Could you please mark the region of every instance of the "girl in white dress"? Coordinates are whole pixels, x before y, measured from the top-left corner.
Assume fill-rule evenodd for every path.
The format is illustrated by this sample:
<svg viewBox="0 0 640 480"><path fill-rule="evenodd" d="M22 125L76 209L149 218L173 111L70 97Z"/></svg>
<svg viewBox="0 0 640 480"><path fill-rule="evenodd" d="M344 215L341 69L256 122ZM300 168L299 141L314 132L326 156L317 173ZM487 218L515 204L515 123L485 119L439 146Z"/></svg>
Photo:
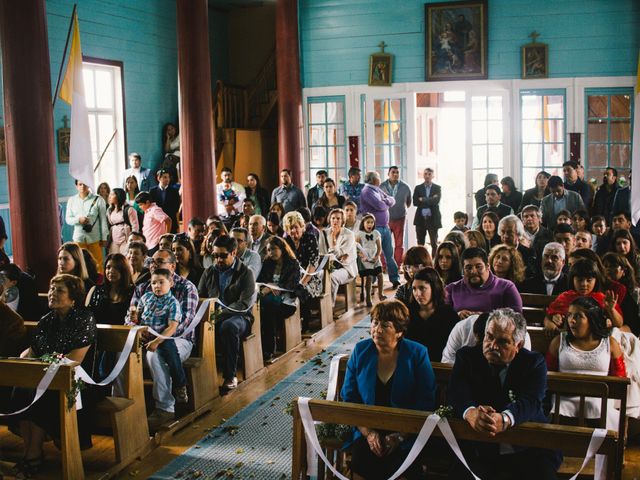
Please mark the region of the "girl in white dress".
<svg viewBox="0 0 640 480"><path fill-rule="evenodd" d="M358 266L359 274L365 287L366 303L368 307L372 306L371 294L373 277L377 277L380 302L386 298L383 294L383 284L384 284L381 259L380 258L382 250L381 243L381 235L375 228L375 216L368 214L362 217L359 229L356 234L357 247L358 251Z"/></svg>
<svg viewBox="0 0 640 480"><path fill-rule="evenodd" d="M626 371L623 353L619 344L611 335L611 330L607 325L607 320L604 312L596 300L589 297L579 297L570 304L567 323L569 331L563 332L552 340L547 355L547 362L548 370L566 373L600 375L606 375L626 377ZM562 397L560 404L560 415L568 417L577 417L579 412L579 397ZM585 398L585 418L600 418L600 400L593 398ZM610 400L607 409L607 428L617 430L619 415L619 411L613 408L613 404Z"/></svg>

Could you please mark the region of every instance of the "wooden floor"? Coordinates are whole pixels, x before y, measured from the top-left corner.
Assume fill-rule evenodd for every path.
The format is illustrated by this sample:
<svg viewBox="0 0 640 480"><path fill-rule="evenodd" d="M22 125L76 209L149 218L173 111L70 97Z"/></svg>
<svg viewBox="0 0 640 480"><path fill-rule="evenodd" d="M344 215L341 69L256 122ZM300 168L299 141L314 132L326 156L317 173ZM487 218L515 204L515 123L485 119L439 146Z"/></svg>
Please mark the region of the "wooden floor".
<svg viewBox="0 0 640 480"><path fill-rule="evenodd" d="M205 415L167 440L164 445L159 446L141 461L135 462L115 477L121 479L146 479L183 453L206 434L209 429L220 424L223 420L231 417L297 369L306 361L318 353L366 315L368 309L360 307L354 311L344 315L319 336L303 348L300 348L269 366L264 373L245 383L241 383L238 389L230 394L216 399L212 412ZM110 437L93 435L94 447L82 453L88 479L106 478L105 472L113 466L113 443ZM0 473L6 473L9 465L20 457L21 440L1 426L0 431ZM624 480L640 480L640 442L637 437L630 442L623 476ZM47 469L38 478L48 479L61 478L59 457L54 446L49 442L46 447ZM0 475L0 478L8 479L12 477Z"/></svg>

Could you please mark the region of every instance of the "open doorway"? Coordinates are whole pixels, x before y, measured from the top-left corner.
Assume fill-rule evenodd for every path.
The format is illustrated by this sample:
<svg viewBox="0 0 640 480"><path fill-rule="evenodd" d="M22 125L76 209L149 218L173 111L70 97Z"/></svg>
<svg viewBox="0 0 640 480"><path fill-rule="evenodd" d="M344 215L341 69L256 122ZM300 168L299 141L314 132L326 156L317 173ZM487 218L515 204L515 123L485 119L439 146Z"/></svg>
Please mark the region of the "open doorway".
<svg viewBox="0 0 640 480"><path fill-rule="evenodd" d="M435 93L417 93L416 101L416 178L421 179L424 168L431 167L434 171L434 182L442 187L442 198L440 204L443 228L441 238L454 226L453 216L456 211L467 211L466 149L465 92L451 91Z"/></svg>

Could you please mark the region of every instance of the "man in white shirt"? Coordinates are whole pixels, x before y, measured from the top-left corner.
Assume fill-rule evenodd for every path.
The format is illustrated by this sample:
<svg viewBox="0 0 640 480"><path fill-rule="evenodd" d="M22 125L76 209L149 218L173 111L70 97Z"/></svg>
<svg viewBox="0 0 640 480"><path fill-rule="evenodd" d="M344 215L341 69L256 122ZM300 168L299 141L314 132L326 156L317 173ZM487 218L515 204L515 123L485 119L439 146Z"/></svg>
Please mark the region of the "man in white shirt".
<svg viewBox="0 0 640 480"><path fill-rule="evenodd" d="M106 247L108 238L109 230L106 214L106 205L103 198L98 195L91 193L88 186L75 179L76 187L78 194L69 198L67 205L66 216L66 223L74 227L73 236L73 241L78 243L80 247L89 251L93 256L96 261L99 272L102 272L103 258L103 247Z"/></svg>
<svg viewBox="0 0 640 480"><path fill-rule="evenodd" d="M126 192L126 179L132 176L136 177L138 185L139 191L150 191L151 188L156 185L155 179L150 169L141 167L141 155L133 151L129 156L130 168L125 170L122 183Z"/></svg>
<svg viewBox="0 0 640 480"><path fill-rule="evenodd" d="M216 187L218 207L218 214L222 217L232 217L243 212L243 202L246 196L244 187L238 183L233 181L233 175L230 168L224 167L221 172L220 176L222 181Z"/></svg>
<svg viewBox="0 0 640 480"><path fill-rule="evenodd" d="M237 240L237 257L253 274L255 279L257 279L262 267L262 263L260 255L248 248L248 243L249 235L247 229L239 227L231 229L231 235Z"/></svg>

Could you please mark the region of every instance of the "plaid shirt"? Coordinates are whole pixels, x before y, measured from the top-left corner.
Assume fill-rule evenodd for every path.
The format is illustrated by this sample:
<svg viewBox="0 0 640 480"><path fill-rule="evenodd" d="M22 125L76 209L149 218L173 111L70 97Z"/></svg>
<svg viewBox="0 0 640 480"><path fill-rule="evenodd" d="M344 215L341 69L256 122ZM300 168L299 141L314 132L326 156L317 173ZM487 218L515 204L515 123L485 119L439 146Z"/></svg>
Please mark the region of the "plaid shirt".
<svg viewBox="0 0 640 480"><path fill-rule="evenodd" d="M174 321L180 323L182 318L182 314L180 304L174 296L170 292L162 296L158 296L149 290L142 297L137 307L143 309L141 316L141 325L148 326L160 333L169 325L169 322Z"/></svg>
<svg viewBox="0 0 640 480"><path fill-rule="evenodd" d="M194 319L197 309L199 299L197 289L193 283L185 279L174 273L172 279L174 284L170 291L180 304L182 312L182 320L178 326L174 336L178 337L185 331ZM144 294L151 291L149 280L136 286L130 305L137 306ZM192 342L195 342L195 333L192 332L184 338ZM129 312L127 312L126 323L130 324Z"/></svg>
<svg viewBox="0 0 640 480"><path fill-rule="evenodd" d="M358 207L358 211L360 208L360 197L365 184L359 183L354 186L348 180L340 185L339 190L339 194L343 195L347 199L355 202Z"/></svg>

